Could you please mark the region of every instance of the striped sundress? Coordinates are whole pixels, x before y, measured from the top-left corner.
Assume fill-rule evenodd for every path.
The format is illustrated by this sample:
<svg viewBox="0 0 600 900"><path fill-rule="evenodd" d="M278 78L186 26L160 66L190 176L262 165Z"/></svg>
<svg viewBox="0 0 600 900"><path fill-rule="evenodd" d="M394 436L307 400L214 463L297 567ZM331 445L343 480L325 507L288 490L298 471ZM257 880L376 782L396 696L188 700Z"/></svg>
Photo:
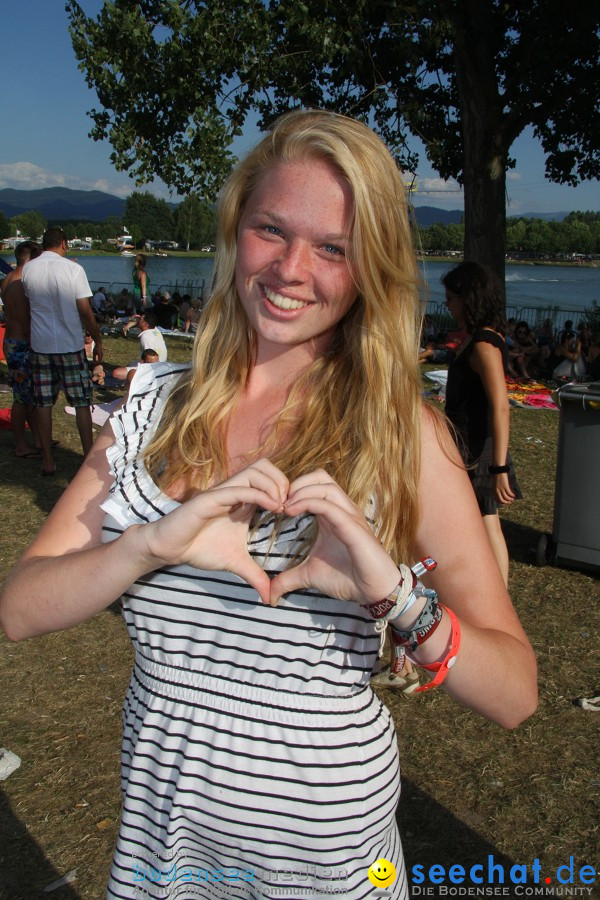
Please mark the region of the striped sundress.
<svg viewBox="0 0 600 900"><path fill-rule="evenodd" d="M308 591L286 595L276 609L262 604L253 588L228 572L172 566L141 577L122 597L123 614L135 651L135 662L123 710L122 781L122 820L107 891L108 898L238 898L244 900L341 894L351 900L378 896L367 876L368 867L380 857L394 863L398 876L387 892L395 900L407 899L406 876L395 815L399 794L399 771L395 733L390 714L370 689L369 677L378 652L379 634L359 606ZM128 526L156 519L178 506L150 478L139 457L183 368L171 364L140 365L125 406L112 418L116 441L108 453L115 481L104 504L103 541L115 540ZM269 516L250 536L249 551L270 575L282 570L310 516L284 520L273 538L274 518Z"/></svg>

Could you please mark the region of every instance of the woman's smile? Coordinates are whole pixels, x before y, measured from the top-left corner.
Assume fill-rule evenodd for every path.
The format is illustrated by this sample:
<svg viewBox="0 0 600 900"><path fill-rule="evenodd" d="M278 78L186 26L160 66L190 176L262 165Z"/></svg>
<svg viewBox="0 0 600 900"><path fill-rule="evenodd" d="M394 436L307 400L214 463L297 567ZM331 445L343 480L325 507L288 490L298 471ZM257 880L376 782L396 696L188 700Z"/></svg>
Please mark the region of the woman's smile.
<svg viewBox="0 0 600 900"><path fill-rule="evenodd" d="M266 287L263 288L266 299L279 310L296 310L304 308L308 306L308 302L294 299L290 297L286 297Z"/></svg>
<svg viewBox="0 0 600 900"><path fill-rule="evenodd" d="M324 160L311 158L277 165L268 171L252 192L245 206L238 231L236 285L240 301L257 336L259 357L262 350L305 345L311 356L319 355L327 349L336 326L355 301L357 292L351 265L353 200L349 185L333 166Z"/></svg>

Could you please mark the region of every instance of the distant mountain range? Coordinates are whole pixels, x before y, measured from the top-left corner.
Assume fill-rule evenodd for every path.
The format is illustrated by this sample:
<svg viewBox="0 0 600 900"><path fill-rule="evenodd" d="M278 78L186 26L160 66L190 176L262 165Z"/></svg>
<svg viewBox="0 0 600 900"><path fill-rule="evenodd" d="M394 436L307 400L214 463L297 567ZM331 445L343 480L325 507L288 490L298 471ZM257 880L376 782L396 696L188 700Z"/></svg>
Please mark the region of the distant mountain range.
<svg viewBox="0 0 600 900"><path fill-rule="evenodd" d="M522 218L524 219L535 218L547 221L562 221L570 213L567 211L559 211L561 212L543 213L539 212L535 213L521 213L517 215L509 215L507 211L507 218L512 219Z"/></svg>
<svg viewBox="0 0 600 900"><path fill-rule="evenodd" d="M446 210L431 206L414 206L414 212L418 226L423 227L427 227L434 224L450 225L451 224L460 224L463 220L464 214L462 210Z"/></svg>
<svg viewBox="0 0 600 900"><path fill-rule="evenodd" d="M0 209L7 218L29 211L38 211L45 219L53 221L69 220L102 222L109 216L122 217L125 207L125 200L105 192L76 190L60 187L33 190L0 189Z"/></svg>
<svg viewBox="0 0 600 900"><path fill-rule="evenodd" d="M33 210L40 212L44 218L50 221L102 222L109 216L123 218L126 200L105 192L76 190L60 187L32 190L0 189L0 211L8 218ZM446 210L430 206L416 206L414 208L418 226L425 227L434 224L461 224L464 214L462 210ZM561 221L569 213L563 212L555 213L524 213L519 217ZM171 208L175 208L178 204L170 203Z"/></svg>
<svg viewBox="0 0 600 900"><path fill-rule="evenodd" d="M435 207L427 206L415 206L414 209L418 225L421 227L427 227L433 224L441 224L445 225L462 223L465 213L461 210L446 210ZM512 216L507 213L507 218L539 219L547 221L562 221L569 213L565 211L548 213L534 212L527 212Z"/></svg>

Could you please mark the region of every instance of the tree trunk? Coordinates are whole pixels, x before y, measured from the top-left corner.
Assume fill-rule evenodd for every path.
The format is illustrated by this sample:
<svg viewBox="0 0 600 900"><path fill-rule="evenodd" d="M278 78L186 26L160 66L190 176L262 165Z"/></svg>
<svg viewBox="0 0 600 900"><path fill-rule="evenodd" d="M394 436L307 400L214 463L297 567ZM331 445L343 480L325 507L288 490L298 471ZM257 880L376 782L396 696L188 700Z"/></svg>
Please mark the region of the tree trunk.
<svg viewBox="0 0 600 900"><path fill-rule="evenodd" d="M475 261L490 268L498 277L504 290L505 267L506 215L505 187L507 151L502 138L502 104L498 92L494 61L494 26L488 0L463 0L456 18L452 22L454 34L454 56L456 68L456 80L464 149L463 174L465 213L464 219L465 231L464 256L466 260Z"/></svg>

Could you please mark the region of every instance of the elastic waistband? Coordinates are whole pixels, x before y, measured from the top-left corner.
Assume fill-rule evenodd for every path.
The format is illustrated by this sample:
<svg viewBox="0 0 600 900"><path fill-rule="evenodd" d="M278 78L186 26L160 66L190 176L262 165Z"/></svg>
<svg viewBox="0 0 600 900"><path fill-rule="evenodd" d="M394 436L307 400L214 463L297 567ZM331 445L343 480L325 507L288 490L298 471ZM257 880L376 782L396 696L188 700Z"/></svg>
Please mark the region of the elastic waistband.
<svg viewBox="0 0 600 900"><path fill-rule="evenodd" d="M182 668L161 664L135 653L134 677L147 689L161 695L185 702L200 702L214 706L221 705L221 700L251 705L255 711L257 706L262 707L265 715L270 708L279 717L283 714L312 713L318 716L357 715L367 711L372 705L374 697L371 687L367 684L355 692L340 696L293 692L266 687L251 683L218 677L186 668ZM210 697L216 698L212 703Z"/></svg>

